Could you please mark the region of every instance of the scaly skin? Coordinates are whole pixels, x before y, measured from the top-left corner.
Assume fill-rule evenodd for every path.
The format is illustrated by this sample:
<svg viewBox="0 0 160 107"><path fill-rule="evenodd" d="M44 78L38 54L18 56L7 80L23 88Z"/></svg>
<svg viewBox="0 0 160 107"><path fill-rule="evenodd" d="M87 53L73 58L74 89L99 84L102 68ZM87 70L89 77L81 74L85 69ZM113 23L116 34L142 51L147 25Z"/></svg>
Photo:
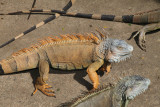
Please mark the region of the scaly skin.
<svg viewBox="0 0 160 107"><path fill-rule="evenodd" d="M91 33L89 33L84 35L80 34L72 35L66 34L68 35L61 35L61 38L57 37L49 37L30 47L31 48L26 48L12 54L10 58L0 61L0 70L1 74L6 74L15 72L22 71L35 68L39 68L39 72L40 76L37 78L35 86L36 90L33 94L38 90L42 91L45 95L52 96L54 96L54 94L49 92L54 92L51 90L46 89L50 87L52 87L45 83L48 79L49 66L58 69L67 70L88 69L86 70L90 79L93 83L93 89L97 89L99 84L99 79L97 73L95 72L101 68L101 66L105 65L105 70L110 70L111 65L110 64L110 63L115 62L119 62L123 60L125 60L130 57L133 50L133 47L125 42L124 40L112 39L106 38L106 35L103 35L103 34L99 32L95 34ZM107 65L103 62L109 62L109 65Z"/></svg>
<svg viewBox="0 0 160 107"><path fill-rule="evenodd" d="M134 37L138 35L139 33L139 45L144 51L146 50L145 41L145 33L148 32L153 31L159 29L160 29L160 8L154 10L138 13L134 15L125 15L121 16L109 15L93 14L78 13L68 12L57 10L45 10L41 9L37 10L31 10L23 11L13 12L5 14L0 14L3 15L14 15L23 14L27 14L31 12L33 13L31 14L49 14L58 13L62 15L63 16L77 17L84 18L94 19L101 20L109 21L120 22L128 23L139 24L148 24L138 31L134 36ZM151 24L152 23L154 24Z"/></svg>
<svg viewBox="0 0 160 107"><path fill-rule="evenodd" d="M142 77L138 75L133 75L135 76L129 76L124 78L114 87L115 86L110 86L102 87L94 91L85 93L82 95L74 99L70 102L64 103L59 106L61 107L127 107L128 101L134 99L135 97L143 92L148 89L149 83L150 85L150 80L146 78Z"/></svg>
<svg viewBox="0 0 160 107"><path fill-rule="evenodd" d="M160 22L157 23L149 24L140 29L133 37L137 37L135 36L139 35L139 44L141 48L145 51L146 51L145 41L146 43L145 34L148 32L153 31L159 29L160 29ZM160 16L160 15L159 14L159 16Z"/></svg>
<svg viewBox="0 0 160 107"><path fill-rule="evenodd" d="M119 82L113 90L112 101L113 107L119 107L123 106L126 107L128 103L128 100L132 100L133 99L138 95L145 91L147 88L148 90L149 83L150 85L150 80L146 78L136 75L132 76L126 77Z"/></svg>

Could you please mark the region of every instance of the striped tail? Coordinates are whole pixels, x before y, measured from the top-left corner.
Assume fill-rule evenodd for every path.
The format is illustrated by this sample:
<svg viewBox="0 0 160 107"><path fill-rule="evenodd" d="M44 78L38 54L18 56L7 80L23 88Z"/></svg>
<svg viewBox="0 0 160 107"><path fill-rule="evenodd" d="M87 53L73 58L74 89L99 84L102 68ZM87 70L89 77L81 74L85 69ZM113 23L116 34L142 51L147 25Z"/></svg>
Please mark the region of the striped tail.
<svg viewBox="0 0 160 107"><path fill-rule="evenodd" d="M0 74L6 74L16 72L17 68L17 66L15 61L12 57L12 59L6 60L2 60L0 63Z"/></svg>
<svg viewBox="0 0 160 107"><path fill-rule="evenodd" d="M140 13L133 15L125 15L121 16L111 15L93 14L79 13L69 12L58 10L47 10L41 9L35 10L19 11L5 14L8 15L13 15L28 14L32 12L32 14L53 14L57 13L62 15L63 16L75 17L84 18L100 20L111 21L120 22L129 23L140 24L155 23L160 21L160 8L156 9L154 9L154 10L141 13Z"/></svg>
<svg viewBox="0 0 160 107"><path fill-rule="evenodd" d="M38 53L35 51L36 52L29 53L25 53L22 55L14 56L14 57L12 56L11 58L2 60L1 62L0 60L0 74L7 74L17 72L26 70L33 69L38 67L39 57Z"/></svg>
<svg viewBox="0 0 160 107"><path fill-rule="evenodd" d="M37 0L34 0L32 5L31 10L34 8L36 1ZM31 16L31 12L30 12L27 19L29 20L30 16Z"/></svg>
<svg viewBox="0 0 160 107"><path fill-rule="evenodd" d="M11 39L5 43L1 45L0 44L0 48L1 48L12 42L21 37L34 30L38 28L51 21L59 17L61 15L57 13L58 14L53 15L46 19L36 25L35 25L22 33L15 37ZM68 4L63 8L63 11L67 11L75 2L77 0L70 0Z"/></svg>

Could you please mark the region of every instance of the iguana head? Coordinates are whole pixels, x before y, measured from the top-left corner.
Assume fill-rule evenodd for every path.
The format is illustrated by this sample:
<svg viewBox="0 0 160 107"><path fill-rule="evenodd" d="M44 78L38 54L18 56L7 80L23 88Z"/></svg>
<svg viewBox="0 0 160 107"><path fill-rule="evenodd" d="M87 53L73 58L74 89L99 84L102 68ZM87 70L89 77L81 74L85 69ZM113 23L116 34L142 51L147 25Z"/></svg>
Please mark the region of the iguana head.
<svg viewBox="0 0 160 107"><path fill-rule="evenodd" d="M131 100L135 98L135 97L143 92L148 89L148 87L150 84L150 80L146 78L136 75L132 76L128 77L130 78L126 78L129 79L125 82L126 90L127 91L124 91L122 99L122 107L127 107L129 100Z"/></svg>
<svg viewBox="0 0 160 107"><path fill-rule="evenodd" d="M128 76L124 78L120 81L118 82L113 91L112 101L113 107L127 107L129 100L131 100L135 98L135 97L143 92L148 89L149 83L150 85L150 80L146 78L142 77L138 75L134 75L132 76Z"/></svg>
<svg viewBox="0 0 160 107"><path fill-rule="evenodd" d="M133 48L134 47L128 44L128 43L123 40L113 39L105 39L99 46L99 50L98 48L100 55L99 53L99 57L103 58L108 61L111 62L119 62L123 60L125 60L131 56L132 54Z"/></svg>
<svg viewBox="0 0 160 107"><path fill-rule="evenodd" d="M132 76L125 84L127 87L127 89L125 93L125 96L127 100L131 100L135 98L135 97L143 92L147 89L148 89L149 83L150 85L150 80L146 78L136 75L134 76Z"/></svg>

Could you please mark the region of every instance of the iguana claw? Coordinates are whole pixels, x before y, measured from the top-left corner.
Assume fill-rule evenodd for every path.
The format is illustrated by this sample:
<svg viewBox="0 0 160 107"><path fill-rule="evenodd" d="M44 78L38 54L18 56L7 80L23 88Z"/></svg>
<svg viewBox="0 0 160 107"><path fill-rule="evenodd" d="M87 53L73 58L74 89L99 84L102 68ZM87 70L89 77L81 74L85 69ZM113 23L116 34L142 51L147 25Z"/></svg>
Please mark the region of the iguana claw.
<svg viewBox="0 0 160 107"><path fill-rule="evenodd" d="M53 96L55 97L54 91L53 90L49 90L48 88L52 88L53 87L47 84L43 84L40 79L41 78L37 78L37 80L35 84L35 91L31 94L33 95L39 90L44 94L48 96L54 97Z"/></svg>
<svg viewBox="0 0 160 107"><path fill-rule="evenodd" d="M141 49L145 51L146 51L146 46L145 45L146 41L145 36L146 30L145 32L145 27L144 27L138 31L133 37L137 37L135 36L139 35L139 42L138 42Z"/></svg>
<svg viewBox="0 0 160 107"><path fill-rule="evenodd" d="M146 50L145 42L146 44L145 35L148 31L149 32L160 29L160 22L151 24L145 26L136 33L133 37L137 37L135 36L139 35L139 44L140 48L144 50L145 52Z"/></svg>
<svg viewBox="0 0 160 107"><path fill-rule="evenodd" d="M110 71L111 67L111 63L107 62L109 63L105 63L100 69L100 71L106 72L107 75Z"/></svg>
<svg viewBox="0 0 160 107"><path fill-rule="evenodd" d="M52 87L47 84L43 84L45 85L35 85L35 90L32 95L33 95L39 90L44 94L48 96L52 96L51 97L55 96L54 91L52 90L47 89L47 88L51 88Z"/></svg>

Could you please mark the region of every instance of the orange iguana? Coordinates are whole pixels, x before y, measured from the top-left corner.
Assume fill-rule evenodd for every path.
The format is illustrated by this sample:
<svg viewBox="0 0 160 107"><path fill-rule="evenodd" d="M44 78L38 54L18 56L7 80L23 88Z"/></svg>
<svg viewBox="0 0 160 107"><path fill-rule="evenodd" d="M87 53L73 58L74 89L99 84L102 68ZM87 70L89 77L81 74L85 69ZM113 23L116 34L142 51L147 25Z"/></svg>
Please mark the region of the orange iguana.
<svg viewBox="0 0 160 107"><path fill-rule="evenodd" d="M98 76L96 72L98 70L103 66L105 66L108 71L107 72L111 71L110 70L111 64L113 62L119 62L123 60L125 60L131 56L133 49L133 47L125 42L124 40L112 39L106 38L106 35L104 35L100 32L95 33L89 33L84 35L80 34L71 35L69 34L65 35L61 35L61 37L47 37L46 39L42 40L38 43L28 48L25 48L17 52L12 54L12 56L8 58L1 61L0 62L0 74L7 74L21 71L35 68L39 68L39 72L40 76L36 79L35 87L36 89L34 93L33 94L38 90L42 91L45 95L52 96L54 96L53 90L46 89L52 87L45 83L48 79L49 67L52 67L57 69L68 70L72 70L83 69L87 68L87 72L90 79L93 83L93 89L97 89L99 84L99 80Z"/></svg>
<svg viewBox="0 0 160 107"><path fill-rule="evenodd" d="M62 15L63 16L78 17L82 18L86 18L100 20L110 21L119 22L129 23L138 24L148 24L138 31L134 36L134 37L140 34L139 37L139 45L141 49L146 50L145 41L145 33L148 32L153 31L159 29L160 29L160 8L149 11L143 12L131 15L121 15L123 16L109 15L93 14L79 13L69 12L57 10L51 10L39 9L29 10L13 12L5 14L0 14L3 15L14 15L23 14L27 14L31 12L33 13L31 14L51 14L58 13Z"/></svg>

